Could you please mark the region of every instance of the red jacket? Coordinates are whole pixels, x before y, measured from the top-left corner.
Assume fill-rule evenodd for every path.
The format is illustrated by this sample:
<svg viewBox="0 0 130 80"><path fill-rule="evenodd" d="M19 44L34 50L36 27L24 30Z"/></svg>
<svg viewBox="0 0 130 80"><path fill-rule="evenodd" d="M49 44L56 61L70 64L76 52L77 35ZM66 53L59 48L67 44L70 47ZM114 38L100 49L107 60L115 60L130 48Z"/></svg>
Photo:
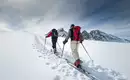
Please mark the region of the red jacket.
<svg viewBox="0 0 130 80"><path fill-rule="evenodd" d="M52 36L52 31L50 31L47 35L46 37L48 37Z"/></svg>

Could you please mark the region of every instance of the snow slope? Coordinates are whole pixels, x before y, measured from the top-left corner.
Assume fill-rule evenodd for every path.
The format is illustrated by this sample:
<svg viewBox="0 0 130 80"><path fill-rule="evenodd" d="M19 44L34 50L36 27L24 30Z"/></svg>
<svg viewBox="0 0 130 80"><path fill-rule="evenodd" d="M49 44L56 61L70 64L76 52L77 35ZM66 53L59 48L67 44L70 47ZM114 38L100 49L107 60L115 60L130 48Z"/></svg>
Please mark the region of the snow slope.
<svg viewBox="0 0 130 80"><path fill-rule="evenodd" d="M82 57L81 56L82 60L85 60L83 61L87 63L87 65L85 64L84 63L85 69L87 67L87 69L90 69L88 70L92 72L92 75L93 73L96 77L97 75L101 80L105 80L103 79L108 80L127 80L125 79L126 77L118 72L111 69L104 68L99 65L92 65L91 61L90 63L89 61L86 55L87 54L83 54L81 55ZM65 58L67 58L72 60L73 61L72 59L74 58L70 57L70 54L72 56L70 53L70 49L69 44L65 45L68 47L65 48L64 57ZM64 38L59 38L58 41L58 45L59 43L62 43L63 39ZM44 53L44 52L41 47L41 50L40 47L38 49L39 52ZM49 50L51 47L51 46L52 45L48 44L46 45ZM41 42L40 41L39 42L37 36L35 39L37 42L37 43ZM47 43L49 41L49 44L50 42L50 41L52 41L47 39ZM40 36L41 40L43 40L43 41L45 40L41 37ZM64 45L61 44L60 45L59 49L60 48L62 48L60 47ZM80 53L83 53L83 50L81 50ZM91 70L95 70L95 72L93 72ZM48 46L48 45L50 45L49 49ZM57 68L58 68L58 66L54 67ZM64 64L66 63L64 62L63 62ZM79 80L81 78L77 79ZM38 45L40 46L41 44ZM90 67L88 67L86 66L88 66Z"/></svg>
<svg viewBox="0 0 130 80"><path fill-rule="evenodd" d="M5 33L0 33L0 80L52 80L54 79L57 73L54 71L53 71L45 65L44 61L38 59L40 58L36 57L38 56L38 52L37 52L32 49L32 45L34 38L35 37L31 35L26 33L20 32L7 32Z"/></svg>
<svg viewBox="0 0 130 80"><path fill-rule="evenodd" d="M25 32L19 31L17 32L9 32L1 33L0 36L0 75L0 80L74 80L78 79L81 80L85 79L87 80L88 78L80 73L78 74L78 71L74 70L73 68L68 66L67 63L64 64L64 61L61 61L63 64L59 66L58 71L57 69L55 70L57 64L60 64L55 62L60 62L60 60L61 59L54 59L57 57L54 55L49 55L53 53L50 52L45 56L41 55L41 53L37 52L35 46L39 49L44 47L39 46L39 44L36 39L38 37L36 36ZM51 44L49 42L48 47L49 49L51 45ZM44 50L44 53L48 51L49 50ZM81 77L77 78L78 77L77 74L80 76ZM42 56L40 57L39 57L40 55ZM35 44L36 42L36 46Z"/></svg>
<svg viewBox="0 0 130 80"><path fill-rule="evenodd" d="M49 37L47 40L46 46L44 46L44 37L37 34L25 32L9 32L2 34L0 34L0 57L1 55L0 61L0 65L2 65L0 68L0 78L2 80L44 80L42 79L49 80L88 80L89 78L80 73L68 65L65 60L61 59L60 59L54 55L51 51L51 41ZM80 45L80 56L85 62L90 63L90 64L86 65L88 66L92 69L94 69L98 72L102 71L106 73L107 75L112 77L113 79L110 80L128 80L124 78L126 77L120 74L121 73L122 73L129 77L129 60L128 56L130 56L126 53L130 52L129 48L130 46L129 44L119 43L111 43L101 42L89 41L85 41L84 44L90 55L96 64L97 63L101 65L91 65L91 63L88 57L84 51L84 50ZM72 59L70 51L70 48L69 41L65 46L64 58L67 58ZM63 38L59 38L58 41L59 47L57 44L59 53L61 53L62 44ZM126 51L125 55L124 51ZM119 73L117 71L121 72ZM114 70L109 70L112 69Z"/></svg>

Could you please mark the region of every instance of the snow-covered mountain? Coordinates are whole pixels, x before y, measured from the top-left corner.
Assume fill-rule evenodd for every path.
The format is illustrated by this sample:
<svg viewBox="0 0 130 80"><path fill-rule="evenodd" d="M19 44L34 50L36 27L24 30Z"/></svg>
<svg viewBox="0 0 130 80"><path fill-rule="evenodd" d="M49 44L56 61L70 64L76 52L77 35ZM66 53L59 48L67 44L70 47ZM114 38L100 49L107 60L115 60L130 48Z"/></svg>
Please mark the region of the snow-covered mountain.
<svg viewBox="0 0 130 80"><path fill-rule="evenodd" d="M130 42L130 40L120 38L116 36L109 34L106 33L99 30L93 30L89 32L91 33L88 33L88 32L84 30L82 33L85 39L94 40L102 41L115 42Z"/></svg>
<svg viewBox="0 0 130 80"><path fill-rule="evenodd" d="M89 32L91 33L88 33L85 29L82 33L83 37L87 40L93 40L100 41L113 42L130 42L130 40L126 39L123 39L113 35L109 34L106 33L99 30L93 30ZM61 37L66 37L67 36L67 32L62 28L60 29L58 29L59 35Z"/></svg>
<svg viewBox="0 0 130 80"><path fill-rule="evenodd" d="M65 28L61 28L59 29L58 30L58 35L61 37L66 37L67 36L67 32L63 29Z"/></svg>

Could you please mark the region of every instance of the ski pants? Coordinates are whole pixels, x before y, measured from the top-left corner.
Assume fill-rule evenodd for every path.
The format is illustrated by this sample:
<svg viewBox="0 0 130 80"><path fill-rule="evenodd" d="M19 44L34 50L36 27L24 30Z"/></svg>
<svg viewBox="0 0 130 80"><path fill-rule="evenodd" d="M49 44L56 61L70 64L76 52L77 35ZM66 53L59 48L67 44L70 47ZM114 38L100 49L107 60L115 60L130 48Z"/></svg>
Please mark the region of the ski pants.
<svg viewBox="0 0 130 80"><path fill-rule="evenodd" d="M55 49L56 49L57 38L52 38L52 48Z"/></svg>
<svg viewBox="0 0 130 80"><path fill-rule="evenodd" d="M78 46L79 48L79 41L71 41L71 48L72 54L75 60L79 59Z"/></svg>

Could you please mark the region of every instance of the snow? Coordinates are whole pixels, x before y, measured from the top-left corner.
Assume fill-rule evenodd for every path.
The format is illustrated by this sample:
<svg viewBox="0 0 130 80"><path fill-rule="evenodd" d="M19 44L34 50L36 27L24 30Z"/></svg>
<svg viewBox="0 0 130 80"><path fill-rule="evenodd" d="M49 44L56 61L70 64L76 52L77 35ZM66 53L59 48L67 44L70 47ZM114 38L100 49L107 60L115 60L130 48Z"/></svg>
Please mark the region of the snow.
<svg viewBox="0 0 130 80"><path fill-rule="evenodd" d="M87 49L90 54L90 55L92 58L93 60L94 58L95 63L97 63L103 66L104 67L112 69L121 72L119 73L124 73L125 75L129 77L130 72L128 71L129 69L130 64L129 63L129 57L130 55L128 54L130 51L129 49L130 45L130 44L126 43L118 43L110 42L112 43L106 42L100 42L96 41L98 42L92 41L87 41L84 43ZM83 49L81 47L80 51L81 49L81 53Z"/></svg>
<svg viewBox="0 0 130 80"><path fill-rule="evenodd" d="M0 75L0 80L89 80L89 78L79 72L68 65L64 59L59 58L52 53L51 48L51 38L47 38L46 41L47 42L45 46L44 45L44 40L45 42L44 36L30 32L31 33L19 31L17 32L6 32L2 34L0 34L0 57L1 55L0 62ZM129 62L129 54L130 50L129 49L130 45L127 43L115 43L113 42L111 43L95 41L90 41L88 40L83 42L88 52L94 61L94 63L92 63L81 45L79 51L81 59L86 63L83 64L87 69L96 71L95 72L95 74L91 72L93 75L98 75L101 79L110 80L127 80L127 76L129 79L130 74L129 69L130 64L128 64ZM63 53L63 58L67 58L73 61L73 60L70 49L70 41L68 41L68 42L65 46L64 55ZM60 54L63 46L62 42L65 38L59 38L58 41L59 46L57 45L59 53ZM110 77L109 78L109 79L106 78Z"/></svg>
<svg viewBox="0 0 130 80"><path fill-rule="evenodd" d="M38 52L36 52L32 49L32 45L34 38L34 37L29 34L21 32L9 32L1 34L0 35L0 75L0 80L45 80L43 79L49 80L53 80L53 79L55 76L56 72L53 71L45 65L44 61L39 60L38 57ZM50 75L51 74L53 75Z"/></svg>

